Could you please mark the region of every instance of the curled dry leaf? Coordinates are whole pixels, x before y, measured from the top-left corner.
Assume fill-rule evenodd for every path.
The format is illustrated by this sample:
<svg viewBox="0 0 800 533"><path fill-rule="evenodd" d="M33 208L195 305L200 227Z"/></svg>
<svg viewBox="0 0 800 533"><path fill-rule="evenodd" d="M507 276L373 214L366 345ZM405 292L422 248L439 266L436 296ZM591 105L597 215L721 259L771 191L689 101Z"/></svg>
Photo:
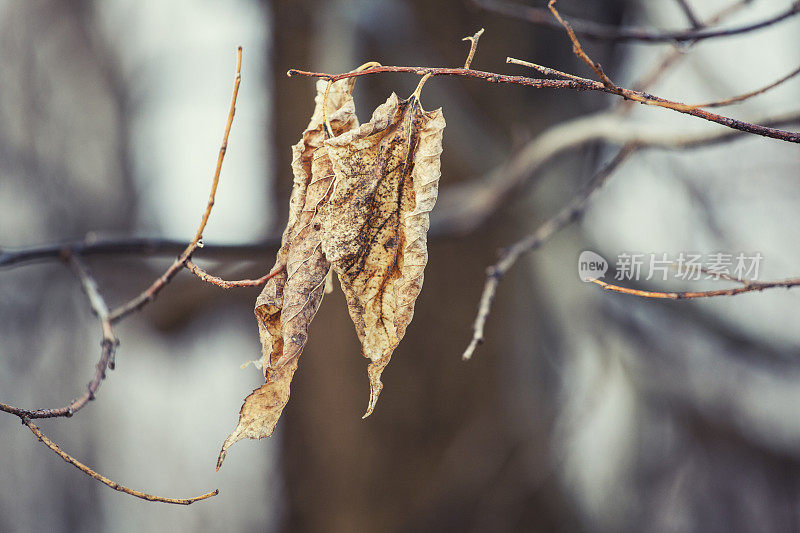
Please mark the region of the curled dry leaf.
<svg viewBox="0 0 800 533"><path fill-rule="evenodd" d="M223 444L217 463L217 470L221 467L229 447L243 438L257 439L270 436L289 397L291 381L307 337L308 325L315 314L322 299L323 282L330 266L322 254L319 238L312 222L317 208L329 193L333 177L331 172L319 173L331 164L321 160L327 158L321 148L325 139L324 108L334 132L342 133L358 125L351 93L355 80L344 80L331 85L327 92L327 104L323 105L328 82L318 81L314 113L300 141L292 147L293 155L292 167L294 182L290 200L288 223L283 235L275 266L286 265L282 272L269 280L256 301L255 310L262 347L262 366L266 383L246 398L240 412L239 423Z"/></svg>
<svg viewBox="0 0 800 533"><path fill-rule="evenodd" d="M425 114L416 95L402 101L393 93L387 101L376 109L370 122L325 142L336 178L333 194L319 212L324 234L322 241L323 251L339 277L364 354L371 362L368 369L371 390L366 416L372 413L382 387L380 376L412 318L416 299L422 287L423 271L427 261L427 233L429 226L429 214L437 199L444 119L440 109Z"/></svg>
<svg viewBox="0 0 800 533"><path fill-rule="evenodd" d="M256 302L255 310L262 344L265 384L245 399L235 431L225 440L216 466L220 468L230 445L244 438L258 439L271 435L290 394L290 384L308 336L308 328L322 301L331 265L339 277L364 354L371 362L368 370L371 390L366 417L372 412L382 387L380 376L413 316L414 303L421 289L427 254L426 241L430 212L437 198L442 135L445 124L441 111L424 112L419 102L419 89L408 100L401 100L394 94L374 112L370 122L358 127L351 95L355 78L338 81L326 89L328 82L318 81L315 112L300 142L293 147L294 186L291 197L289 219L275 265L286 265L283 272L269 280ZM331 137L326 134L325 117L329 121Z"/></svg>

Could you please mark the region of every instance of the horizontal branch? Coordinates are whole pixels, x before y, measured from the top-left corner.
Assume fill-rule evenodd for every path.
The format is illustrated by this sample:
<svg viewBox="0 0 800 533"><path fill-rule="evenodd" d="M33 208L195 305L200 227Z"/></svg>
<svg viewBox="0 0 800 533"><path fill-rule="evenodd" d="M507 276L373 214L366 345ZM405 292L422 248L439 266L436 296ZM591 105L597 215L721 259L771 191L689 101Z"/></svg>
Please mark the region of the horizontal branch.
<svg viewBox="0 0 800 533"><path fill-rule="evenodd" d="M646 298L680 300L704 298L722 296L733 296L744 293L751 292L759 292L767 289L778 288L790 288L800 286L800 278L792 278L788 279L775 281L740 281L742 286L726 289L713 290L693 292L672 292L650 291L628 288L611 284L597 279L588 280L600 286L605 290L627 294Z"/></svg>
<svg viewBox="0 0 800 533"><path fill-rule="evenodd" d="M401 66L378 66L359 71L337 74L305 71L292 69L287 72L287 76L309 76L333 81L374 74L390 72L437 76L445 75L466 77L479 79L493 83L505 83L536 88L569 89L581 91L588 90L613 94L642 104L662 107L717 123L729 128L757 135L800 144L800 133L787 131L746 122L717 114L685 104L666 99L643 92L612 85L608 86L600 82L574 76L569 79L556 80L504 75L489 72L459 68L413 67Z"/></svg>
<svg viewBox="0 0 800 533"><path fill-rule="evenodd" d="M13 250L9 249L0 250L0 267L11 267L32 262L66 258L75 255L83 257L102 255L120 256L125 255L164 256L177 257L186 247L186 241L159 238L119 237L92 238L22 248ZM203 248L204 257L219 259L227 257L241 258L246 255L257 255L273 251L279 246L281 235L277 234L252 244L233 244L229 245L206 243Z"/></svg>
<svg viewBox="0 0 800 533"><path fill-rule="evenodd" d="M778 14L761 21L731 28L660 31L642 28L627 28L603 24L592 21L570 17L570 23L576 33L594 40L621 41L633 41L652 44L670 42L683 42L738 35L766 28L790 18L800 12L800 1L794 1L787 9ZM533 24L550 28L561 28L560 24L552 18L548 10L500 0L471 0L474 4L482 9L506 16L524 20Z"/></svg>

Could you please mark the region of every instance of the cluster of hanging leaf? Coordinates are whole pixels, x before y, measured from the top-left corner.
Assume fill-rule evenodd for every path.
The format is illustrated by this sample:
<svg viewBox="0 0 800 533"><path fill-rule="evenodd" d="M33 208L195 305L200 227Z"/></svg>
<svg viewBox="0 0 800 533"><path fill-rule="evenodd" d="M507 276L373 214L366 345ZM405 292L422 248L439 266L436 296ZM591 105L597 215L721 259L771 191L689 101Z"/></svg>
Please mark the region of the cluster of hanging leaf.
<svg viewBox="0 0 800 533"><path fill-rule="evenodd" d="M224 442L216 465L219 470L230 446L243 438L258 439L270 436L290 396L290 385L308 336L308 328L332 282L331 271L337 274L365 357L369 359L370 396L365 418L372 413L382 388L381 374L411 321L427 261L427 236L430 212L437 198L444 120L441 109L425 113L420 102L420 87L405 101L393 94L373 112L370 122L359 126L352 96L355 77L331 83L318 80L314 113L299 143L293 146L292 166L294 181L289 207L289 217L275 265L284 270L269 280L254 305L264 355L260 361L266 382L246 398L240 412L238 426Z"/></svg>

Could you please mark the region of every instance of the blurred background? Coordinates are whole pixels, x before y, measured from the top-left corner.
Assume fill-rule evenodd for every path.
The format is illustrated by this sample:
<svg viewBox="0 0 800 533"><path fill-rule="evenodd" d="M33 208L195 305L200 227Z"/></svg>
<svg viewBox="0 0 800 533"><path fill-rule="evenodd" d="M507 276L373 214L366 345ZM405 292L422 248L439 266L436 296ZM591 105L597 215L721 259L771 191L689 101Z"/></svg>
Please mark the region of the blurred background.
<svg viewBox="0 0 800 533"><path fill-rule="evenodd" d="M800 290L779 290L704 301L666 302L604 292L577 277L577 255L589 248L612 260L625 253L761 252L761 280L800 276L800 151L792 144L749 135L689 150L641 150L615 174L581 221L520 261L502 282L487 328L487 339L470 362L462 362L487 268L504 248L556 213L613 153L613 144L594 139L531 168L525 184L489 212L477 213L471 201L503 180L509 159L560 134L551 128L613 108L618 102L605 94L536 90L459 78L434 78L422 94L426 110L442 106L446 120L440 202L434 217L425 283L413 321L384 375L385 388L374 415L361 421L368 397L366 366L340 290L325 297L293 383L292 397L272 438L237 444L219 474L213 471L220 444L235 426L242 399L259 384L260 372L239 367L261 351L252 309L258 288L223 291L182 272L153 303L115 328L121 343L116 364L92 403L72 419L43 420L40 427L67 452L118 482L159 495L187 498L219 487L220 496L186 507L149 503L108 490L45 450L13 416L0 416L0 531L796 531L800 529ZM461 39L484 27L473 69L531 76L525 68L504 63L507 55L591 77L562 32L496 13L465 0L127 1L0 0L0 249L86 238L142 236L191 240L205 204L229 103L236 46L244 46L243 81L216 206L205 234L206 244L266 244L240 253L197 253L197 262L227 279L261 276L274 262L274 238L284 225L291 182L290 153L313 109L314 80L284 76L289 68L341 73L373 59L387 65L462 66L468 47ZM99 328L72 273L56 260L0 270L0 401L28 408L62 406L84 391L98 356ZM714 100L762 87L800 64L800 16L761 30L683 45L584 40L585 47L619 85L630 86L672 52L678 60L648 91L685 102ZM679 1L561 0L563 14L615 26L685 29L692 25ZM88 259L111 306L141 292L173 259L119 254ZM789 1L688 0L700 22L734 3L743 5L722 24L732 27L767 19L789 7ZM411 74L360 77L354 93L362 123L392 91L407 96L419 80ZM722 113L745 119L797 111L797 79ZM626 123L671 131L708 132L720 127L662 109L638 105L625 116ZM688 281L663 287L692 290L722 286ZM545 0L518 0L541 9Z"/></svg>

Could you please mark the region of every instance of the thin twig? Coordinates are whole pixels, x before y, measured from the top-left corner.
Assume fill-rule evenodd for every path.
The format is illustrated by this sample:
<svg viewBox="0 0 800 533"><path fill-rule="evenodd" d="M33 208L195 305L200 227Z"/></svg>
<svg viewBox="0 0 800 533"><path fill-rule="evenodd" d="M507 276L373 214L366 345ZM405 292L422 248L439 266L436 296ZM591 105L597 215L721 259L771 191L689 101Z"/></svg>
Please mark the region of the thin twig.
<svg viewBox="0 0 800 533"><path fill-rule="evenodd" d="M27 247L13 250L3 250L0 254L0 267L12 267L34 262L68 258L72 255L78 255L85 258L89 256L104 255L116 256L127 255L158 256L178 256L186 247L186 242L177 240L154 238L125 237L121 238L89 238L81 240ZM206 243L203 248L204 257L216 258L252 256L259 255L275 250L280 244L281 234L275 234L262 241L250 244L217 245Z"/></svg>
<svg viewBox="0 0 800 533"><path fill-rule="evenodd" d="M605 183L612 174L638 147L632 143L624 146L618 151L614 158L596 173L587 184L582 194L576 197L556 215L548 220L529 236L517 242L506 250L499 261L487 269L487 277L480 301L478 313L473 326L473 336L467 348L461 357L465 360L470 359L478 345L483 344L485 325L491 310L499 282L521 255L532 250L539 248L560 230L580 218L596 193Z"/></svg>
<svg viewBox="0 0 800 533"><path fill-rule="evenodd" d="M169 268L144 291L126 303L113 310L110 314L111 321L116 322L155 299L157 295L185 265L198 246L214 205L216 192L227 147L229 134L232 126L241 78L242 49L240 46L237 50L236 73L232 98L222 142L219 152L218 159L206 208L195 236L178 258L171 264Z"/></svg>
<svg viewBox="0 0 800 533"><path fill-rule="evenodd" d="M629 143L636 143L640 149L691 149L732 141L745 135L742 131L704 126L690 130L683 126L666 127L657 123L632 122L612 111L568 120L552 126L530 141L507 161L481 177L443 189L431 220L431 235L442 236L449 235L464 236L485 225L494 214L503 210L520 195L520 190L535 182L550 161L560 155L597 142L619 146ZM757 122L772 126L784 126L800 123L800 110L777 117L759 117Z"/></svg>
<svg viewBox="0 0 800 533"><path fill-rule="evenodd" d="M793 71L777 80L767 85L755 90L739 95L720 100L699 104L695 104L692 106L698 108L721 107L742 102L755 96L760 95L778 86L800 74L800 66L793 70Z"/></svg>
<svg viewBox="0 0 800 533"><path fill-rule="evenodd" d="M233 118L241 77L242 50L240 46L237 51L236 74L232 100L208 202L195 236L179 257L162 276L141 294L114 310L110 311L87 267L73 248L52 247L46 252L68 261L79 279L93 311L100 322L103 336L101 356L96 366L96 372L85 393L67 406L57 409L48 409L31 411L0 403L0 410L18 416L39 440L63 459L91 477L117 490L146 500L185 505L215 496L218 491L187 499L173 499L150 495L121 485L99 474L62 451L58 446L45 436L31 420L35 418L69 417L93 399L106 374L106 369L114 367L114 356L118 341L113 330L114 323L153 299L156 295L189 260L193 251L201 245L201 238L214 204L215 197ZM46 256L41 249L36 253L1 254L6 264L12 264Z"/></svg>
<svg viewBox="0 0 800 533"><path fill-rule="evenodd" d="M262 285L275 276L284 271L286 265L277 265L273 270L261 277L256 279L248 279L229 281L209 274L190 260L186 260L186 268L202 280L209 283L225 289L230 289L236 287L252 287Z"/></svg>
<svg viewBox="0 0 800 533"><path fill-rule="evenodd" d="M96 472L60 449L58 445L44 435L38 426L28 419L23 417L21 422L28 427L41 442L65 461L74 466L84 473L96 480L116 490L148 501L182 505L189 505L195 502L210 498L219 494L218 489L200 496L186 499L176 499L157 496L145 493L125 486L113 481L102 475Z"/></svg>
<svg viewBox="0 0 800 533"><path fill-rule="evenodd" d="M743 134L742 130L713 129L705 128L696 132L664 127L653 128L645 124L627 122L606 113L565 121L546 131L531 142L537 154L545 153L532 161L524 155L520 161L513 160L492 172L488 181L476 179L475 184L481 183L480 190L484 198L488 189L497 189L501 180L511 182L509 187L503 186L500 195L504 200L512 197L514 191L552 157L590 142L602 141L619 145L629 142L639 142L642 148L682 149L729 141ZM134 255L160 257L175 256L185 249L185 241L165 239L128 237L124 238L96 238L35 246L0 252L0 267L14 267L36 262L60 260L76 254L82 257ZM471 183L445 187L441 190L429 235L433 238L461 237L465 233L463 224L453 227L447 220L481 220L502 205L491 201L477 212L472 211L477 204L471 203L455 206L443 205L449 196L460 196L464 187L472 187ZM281 235L277 233L266 240L251 244L214 245L206 242L203 248L204 258L239 261L271 253L279 247ZM752 121L775 127L797 124L800 120L800 112L796 111L776 116L753 117ZM558 143L557 138L568 138L568 143ZM467 225L467 233L475 227Z"/></svg>
<svg viewBox="0 0 800 533"><path fill-rule="evenodd" d="M333 74L292 69L287 72L288 76L307 76L337 81L342 79L389 72L412 73L419 75L431 74L432 76L445 75L459 76L475 78L494 83L506 83L537 88L549 88L598 91L616 95L642 104L662 107L693 116L734 129L757 135L800 144L800 133L781 130L750 123L717 114L639 91L635 91L618 86L611 88L600 82L578 77L565 80L537 79L520 76L511 76L469 69L393 66L373 67L360 72Z"/></svg>
<svg viewBox="0 0 800 533"><path fill-rule="evenodd" d="M688 108L698 108L721 107L742 102L756 96L763 94L800 74L800 67L796 67L792 72L769 84L758 89L739 95L720 100L696 104L684 104ZM584 79L580 77L554 69L511 57L507 57L506 62L510 64L515 64L532 68L542 74L580 81Z"/></svg>
<svg viewBox="0 0 800 533"><path fill-rule="evenodd" d="M571 17L571 24L576 33L590 39L616 41L637 41L645 43L685 42L737 35L763 29L788 19L800 12L800 1L794 1L786 10L774 16L758 22L732 28L724 28L709 30L695 30L657 31L641 28L624 28ZM471 0L474 4L483 9L515 18L522 19L537 25L555 28L560 26L557 21L553 21L548 10L500 0Z"/></svg>
<svg viewBox="0 0 800 533"><path fill-rule="evenodd" d="M478 42L485 30L482 28L472 36L465 37L461 40L466 41L470 41L470 49L463 68L465 69L469 69L474 58L477 48Z"/></svg>
<svg viewBox="0 0 800 533"><path fill-rule="evenodd" d="M120 343L114 333L112 324L109 317L109 309L104 299L100 293L96 281L83 261L78 255L70 255L69 260L70 264L81 282L81 286L89 301L92 311L101 323L102 335L102 343L105 352L108 345L108 368L114 370L116 348Z"/></svg>
<svg viewBox="0 0 800 533"><path fill-rule="evenodd" d="M693 9L689 4L687 0L676 0L676 2L679 6L683 12L685 16L694 29L697 30L703 28L704 26L700 20L697 17Z"/></svg>
<svg viewBox="0 0 800 533"><path fill-rule="evenodd" d="M664 55L664 57L652 67L652 69L633 84L632 90L643 91L647 90L661 78L681 58L686 56L686 51L700 41L692 40L687 42L681 47L673 47L673 49ZM718 11L711 16L706 23L706 27L716 25L751 3L752 0L739 0L739 1L723 8ZM626 112L633 102L628 100L622 100L619 104Z"/></svg>
<svg viewBox="0 0 800 533"><path fill-rule="evenodd" d="M58 408L28 410L0 403L0 411L4 411L22 418L32 419L66 417L70 417L81 409L90 401L94 400L98 389L106 376L106 369L113 368L114 356L119 342L114 333L107 306L100 292L94 279L86 266L78 256L72 255L68 259L89 301L92 310L100 322L102 331L101 355L95 367L95 373L92 379L88 384L84 393L65 406Z"/></svg>
<svg viewBox="0 0 800 533"><path fill-rule="evenodd" d="M555 7L557 0L550 0L548 3L548 8L565 30L569 38L573 45L573 52L591 68L606 87L610 89L616 89L617 87L605 73L599 63L589 57L582 47L571 25L563 18Z"/></svg>
<svg viewBox="0 0 800 533"><path fill-rule="evenodd" d="M565 79L570 79L578 81L583 81L585 78L580 77L554 69L526 61L510 57L506 57L506 63L511 64L515 64L532 68L544 75L559 77Z"/></svg>
<svg viewBox="0 0 800 533"><path fill-rule="evenodd" d="M694 292L672 292L650 291L628 288L607 283L597 279L588 280L599 285L605 290L638 296L647 298L681 300L723 296L732 296L748 292L761 291L772 288L790 288L800 286L800 278L792 278L783 280L759 282L760 281L742 281L743 286L727 289L714 290Z"/></svg>

